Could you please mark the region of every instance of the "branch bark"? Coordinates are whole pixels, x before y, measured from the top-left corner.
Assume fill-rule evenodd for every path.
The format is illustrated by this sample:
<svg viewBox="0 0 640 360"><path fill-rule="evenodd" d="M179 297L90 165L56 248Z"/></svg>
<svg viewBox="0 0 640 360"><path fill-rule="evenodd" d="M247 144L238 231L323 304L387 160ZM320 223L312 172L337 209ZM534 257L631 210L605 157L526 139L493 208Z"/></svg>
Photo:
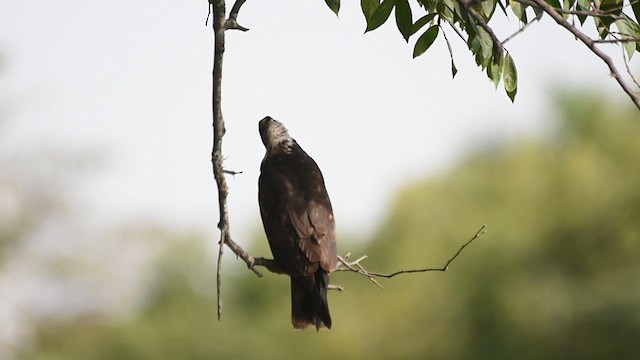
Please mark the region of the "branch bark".
<svg viewBox="0 0 640 360"><path fill-rule="evenodd" d="M226 244L235 254L243 260L256 275L261 276L254 266L255 259L241 247L232 240L230 234L229 219L227 205L228 188L225 175L229 172L223 168L222 141L226 131L221 106L222 70L225 47L225 31L229 28L225 19L226 9L224 0L209 0L209 4L213 7L213 22L214 46L212 80L212 103L213 125L213 145L211 158L214 177L217 185L218 193L219 220L218 225L220 232L216 279L217 287L217 315L220 320L222 311L221 288L221 269L224 250ZM238 12L245 0L238 0L234 5L235 13L233 21L235 23Z"/></svg>
<svg viewBox="0 0 640 360"><path fill-rule="evenodd" d="M622 88L632 100L638 109L640 109L640 94L632 89L624 80L621 74L616 67L612 59L599 48L597 46L597 42L579 30L574 26L565 20L561 14L552 6L547 3L543 0L515 0L521 3L536 6L553 18L559 25L563 27L571 33L584 44L607 65L612 75Z"/></svg>

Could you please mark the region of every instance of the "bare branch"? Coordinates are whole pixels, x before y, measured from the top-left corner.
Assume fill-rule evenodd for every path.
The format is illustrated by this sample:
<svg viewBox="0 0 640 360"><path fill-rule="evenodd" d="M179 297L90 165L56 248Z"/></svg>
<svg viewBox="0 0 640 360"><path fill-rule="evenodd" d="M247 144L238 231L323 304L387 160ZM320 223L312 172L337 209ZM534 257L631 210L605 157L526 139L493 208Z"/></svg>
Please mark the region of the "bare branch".
<svg viewBox="0 0 640 360"><path fill-rule="evenodd" d="M221 297L221 274L222 258L225 244L230 240L227 204L228 189L223 170L222 141L225 131L224 122L221 109L221 95L222 65L225 46L224 30L225 14L225 0L209 0L209 4L213 7L214 56L213 65L212 107L213 121L213 141L212 158L213 172L218 191L219 217L218 227L220 231L220 236L217 267L217 316L220 321L221 315L222 304Z"/></svg>
<svg viewBox="0 0 640 360"><path fill-rule="evenodd" d="M241 173L224 169L223 162L222 141L226 130L221 108L222 74L223 57L225 49L225 31L228 29L249 30L238 25L236 21L239 10L246 0L236 0L233 6L228 19L225 19L226 9L225 0L208 0L209 8L206 25L213 7L213 22L214 46L212 80L212 105L213 127L213 144L211 158L214 176L218 192L219 218L218 227L220 231L220 237L218 254L216 284L217 288L217 316L220 321L222 310L221 288L222 284L222 260L225 245L230 248L233 253L247 264L248 268L258 276L263 276L255 269L255 265L261 265L272 271L274 267L267 261L263 259L255 259L231 239L227 205L228 187L226 181L225 174L235 175Z"/></svg>
<svg viewBox="0 0 640 360"><path fill-rule="evenodd" d="M244 32L250 30L242 26L237 23L237 17L241 7L247 0L236 0L231 10L228 18L225 23L225 29L239 30Z"/></svg>
<svg viewBox="0 0 640 360"><path fill-rule="evenodd" d="M366 255L353 262L349 263L346 260L339 256L339 262L346 267L343 268L339 268L335 271L347 271L354 272L367 277L380 287L383 287L374 279L379 277L384 278L391 278L398 275L411 273L434 272L434 271L443 272L447 271L449 266L461 253L466 247L485 233L486 233L486 225L483 225L475 234L472 238L462 245L452 257L448 259L444 266L437 268L427 268L419 269L401 270L391 273L383 273L367 271L361 266L360 262L367 258Z"/></svg>
<svg viewBox="0 0 640 360"><path fill-rule="evenodd" d="M628 84L624 80L615 65L612 59L597 47L597 43L588 36L566 21L560 13L552 6L547 3L543 0L515 0L525 4L530 4L532 3L549 15L560 25L566 29L587 46L593 53L604 61L608 67L612 75L638 108L640 110L640 94L634 92Z"/></svg>

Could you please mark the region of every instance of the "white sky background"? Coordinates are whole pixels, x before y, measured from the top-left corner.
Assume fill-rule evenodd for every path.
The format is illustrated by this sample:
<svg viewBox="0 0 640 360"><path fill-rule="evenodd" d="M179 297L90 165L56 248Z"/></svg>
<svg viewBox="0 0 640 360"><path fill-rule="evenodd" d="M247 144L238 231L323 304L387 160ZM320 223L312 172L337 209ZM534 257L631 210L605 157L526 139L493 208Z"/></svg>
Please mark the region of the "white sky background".
<svg viewBox="0 0 640 360"><path fill-rule="evenodd" d="M413 41L405 45L392 19L379 30L363 35L365 24L357 1L345 1L338 20L322 1L248 0L240 12L239 23L251 29L248 33L228 32L223 79L223 111L228 126L224 144L227 168L245 172L228 180L231 192L229 200L233 237L244 245L259 223L257 181L263 151L256 122L268 114L281 121L323 170L341 232L369 235L383 217L397 187L418 177L441 171L475 145L489 139L512 140L542 128L543 121L550 113L549 90L555 85L587 87L625 97L603 63L548 17L506 45L518 67L519 89L515 105L511 103L501 86L497 89L476 66L466 47L453 32L449 32L459 73L452 81L449 56L442 36L420 59L411 59ZM10 107L2 127L4 149L58 148L95 154L101 170L89 173L75 197L88 212L112 222L141 216L180 226L196 226L214 233L217 220L217 199L211 169L211 103L212 31L204 26L207 9L206 1L59 1L5 1L0 7L0 50L4 60L0 90L1 100ZM517 30L517 22L500 21L493 24L501 35ZM618 48L611 53L619 59Z"/></svg>

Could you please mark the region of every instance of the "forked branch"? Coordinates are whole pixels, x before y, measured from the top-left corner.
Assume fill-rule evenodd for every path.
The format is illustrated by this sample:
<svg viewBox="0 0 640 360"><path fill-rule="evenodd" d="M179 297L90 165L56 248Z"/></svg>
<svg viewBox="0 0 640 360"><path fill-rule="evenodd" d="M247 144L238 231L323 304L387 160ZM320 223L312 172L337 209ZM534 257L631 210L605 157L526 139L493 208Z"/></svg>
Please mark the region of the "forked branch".
<svg viewBox="0 0 640 360"><path fill-rule="evenodd" d="M516 0L518 2L536 7L543 11L553 18L559 25L563 27L571 33L586 46L607 65L612 75L638 108L640 110L640 94L632 89L627 82L623 79L622 75L615 65L612 59L597 46L597 41L591 38L566 20L558 10L543 0ZM594 14L590 14L590 16L595 16ZM597 14L602 16L602 13Z"/></svg>
<svg viewBox="0 0 640 360"><path fill-rule="evenodd" d="M378 286L381 288L383 287L376 281L376 278L391 278L403 274L430 272L446 272L451 264L462 252L470 244L481 236L486 233L486 225L483 225L468 241L458 248L457 252L453 256L449 258L443 266L438 268L427 268L415 269L401 270L390 273L385 273L368 271L362 266L361 262L367 258L366 254L353 262L348 262L348 254L344 258L339 255L339 263L344 266L339 268L335 271L342 271L355 272L368 278Z"/></svg>

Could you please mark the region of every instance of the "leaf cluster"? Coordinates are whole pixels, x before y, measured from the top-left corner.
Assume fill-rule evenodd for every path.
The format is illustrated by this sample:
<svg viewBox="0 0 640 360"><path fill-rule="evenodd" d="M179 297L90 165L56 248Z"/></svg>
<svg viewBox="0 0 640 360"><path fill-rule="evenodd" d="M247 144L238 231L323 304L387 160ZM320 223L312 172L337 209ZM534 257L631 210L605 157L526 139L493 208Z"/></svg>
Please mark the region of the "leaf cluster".
<svg viewBox="0 0 640 360"><path fill-rule="evenodd" d="M502 80L507 95L513 102L517 93L518 79L515 62L503 45L517 33L500 40L488 24L498 13L506 17L513 15L518 19L522 31L530 22L541 19L544 11L531 0L361 0L361 8L367 24L365 32L376 30L390 19L393 12L397 29L407 43L414 34L417 38L413 47L413 57L422 56L440 36L446 43L451 60L452 77L456 76L458 70L455 63L451 45L447 32L452 32L463 41L474 57L477 64L497 87ZM595 23L600 41L622 43L630 59L636 51L640 51L640 0L544 0L567 20L577 21L582 25L589 17ZM327 5L338 15L340 7L340 0L326 0ZM633 14L624 12L625 7L630 7Z"/></svg>

